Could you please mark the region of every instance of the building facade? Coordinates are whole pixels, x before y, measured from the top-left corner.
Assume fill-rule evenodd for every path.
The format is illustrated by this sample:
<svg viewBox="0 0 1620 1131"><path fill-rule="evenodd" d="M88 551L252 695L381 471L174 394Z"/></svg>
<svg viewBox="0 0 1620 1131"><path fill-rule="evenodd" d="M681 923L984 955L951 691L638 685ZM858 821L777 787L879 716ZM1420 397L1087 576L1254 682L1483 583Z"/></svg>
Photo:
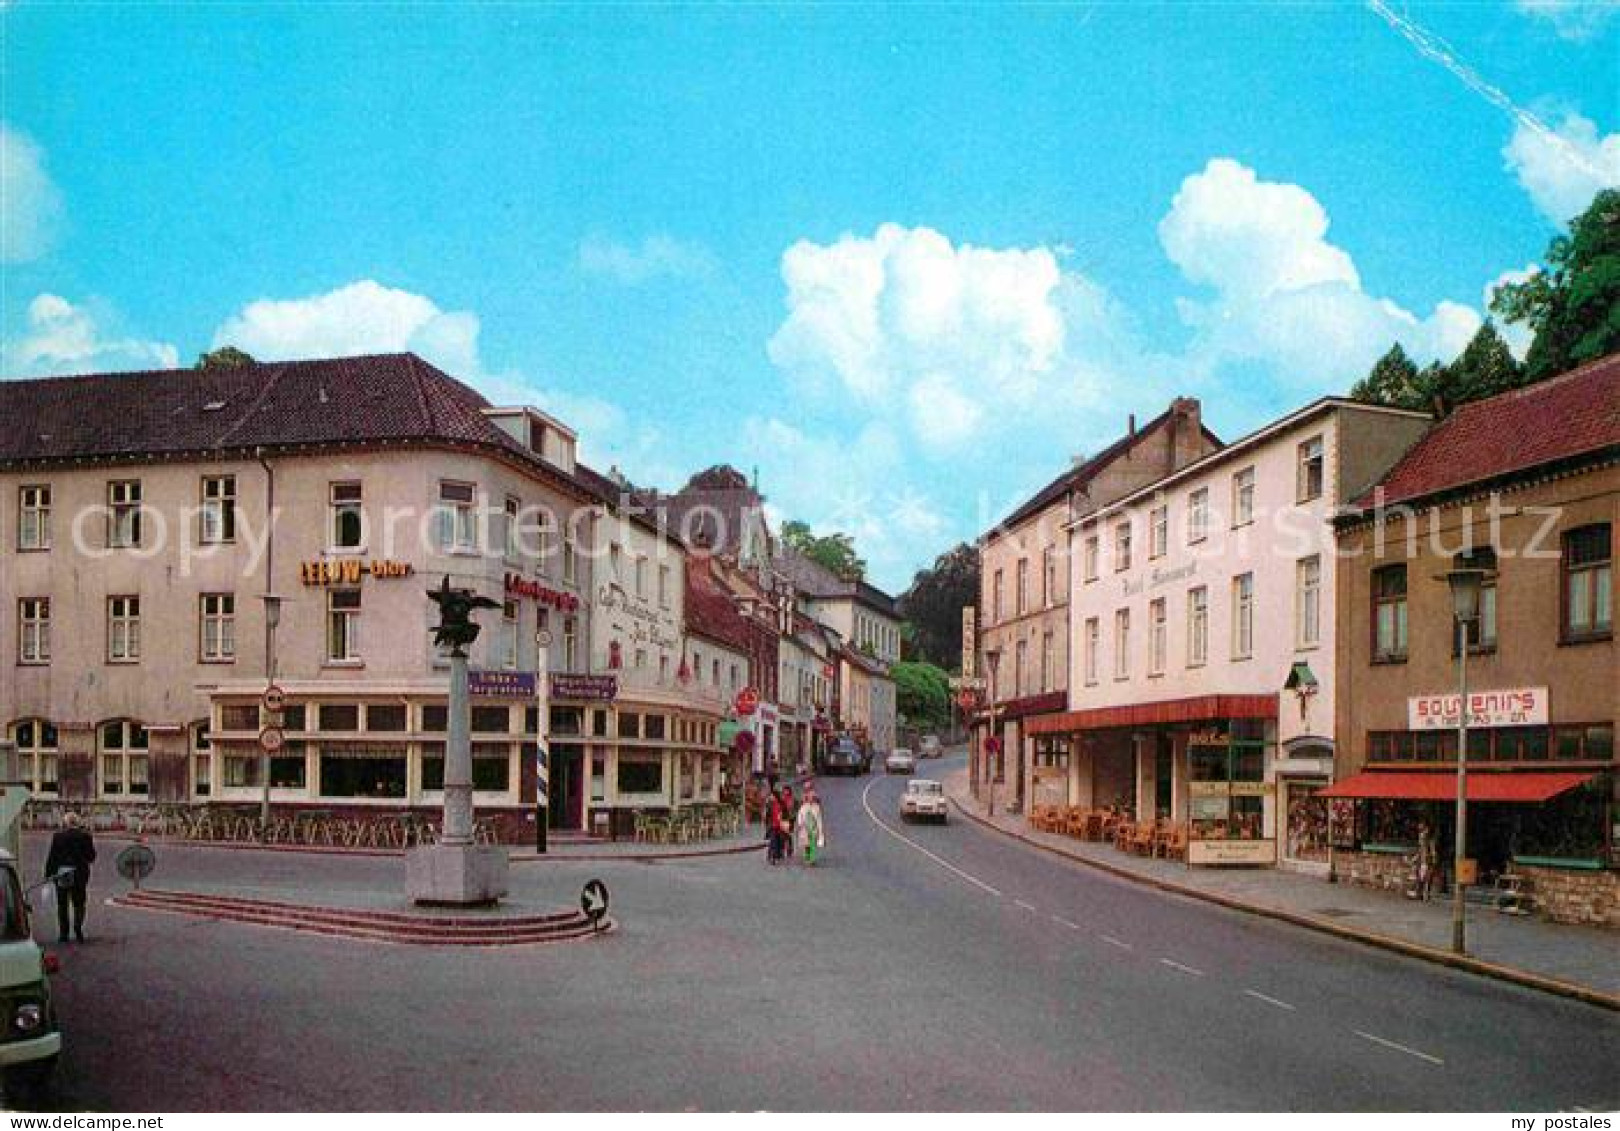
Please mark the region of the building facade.
<svg viewBox="0 0 1620 1131"><path fill-rule="evenodd" d="M1537 908L1561 920L1620 927L1616 731L1620 723L1620 655L1614 638L1613 571L1620 512L1620 359L1610 358L1553 380L1456 409L1339 520L1338 755L1336 872L1345 880L1377 885L1406 862L1426 825L1441 846L1453 843L1461 649L1446 575L1464 563L1489 567L1476 618L1467 624L1466 676L1469 692L1467 847L1482 884L1508 873L1528 878Z"/></svg>
<svg viewBox="0 0 1620 1131"><path fill-rule="evenodd" d="M1326 866L1319 792L1331 781L1334 749L1334 546L1330 521L1339 505L1360 496L1427 429L1427 416L1326 398L1084 516L1072 525L1070 711L1033 722L1037 759L1065 772L1068 805L1118 808L1137 821L1161 820L1187 827L1189 862L1273 864L1281 859L1304 869Z"/></svg>

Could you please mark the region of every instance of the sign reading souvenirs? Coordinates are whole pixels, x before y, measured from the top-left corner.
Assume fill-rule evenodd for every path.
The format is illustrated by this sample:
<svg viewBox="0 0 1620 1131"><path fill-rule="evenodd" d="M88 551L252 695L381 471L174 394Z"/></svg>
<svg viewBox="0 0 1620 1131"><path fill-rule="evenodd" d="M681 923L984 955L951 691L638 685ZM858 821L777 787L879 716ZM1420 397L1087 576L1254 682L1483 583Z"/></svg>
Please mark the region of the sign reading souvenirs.
<svg viewBox="0 0 1620 1131"><path fill-rule="evenodd" d="M567 673L553 673L550 677L550 694L552 698L567 700L610 701L617 697L617 677L609 675L590 675Z"/></svg>
<svg viewBox="0 0 1620 1131"><path fill-rule="evenodd" d="M1544 725L1548 723L1548 689L1544 687L1470 692L1468 726L1485 727ZM1409 728L1413 730L1437 730L1454 729L1459 725L1460 697L1455 693L1409 697L1408 702Z"/></svg>
<svg viewBox="0 0 1620 1131"><path fill-rule="evenodd" d="M468 670L468 693L471 698L501 699L533 699L537 692L536 676L533 672Z"/></svg>
<svg viewBox="0 0 1620 1131"><path fill-rule="evenodd" d="M368 561L356 558L307 561L300 564L300 580L306 586L324 586L357 584L365 577L384 579L406 578L412 575L414 568L410 563L380 559Z"/></svg>
<svg viewBox="0 0 1620 1131"><path fill-rule="evenodd" d="M580 607L580 600L576 595L555 589L512 573L506 573L504 581L505 592L510 595L526 597L564 612L574 612Z"/></svg>

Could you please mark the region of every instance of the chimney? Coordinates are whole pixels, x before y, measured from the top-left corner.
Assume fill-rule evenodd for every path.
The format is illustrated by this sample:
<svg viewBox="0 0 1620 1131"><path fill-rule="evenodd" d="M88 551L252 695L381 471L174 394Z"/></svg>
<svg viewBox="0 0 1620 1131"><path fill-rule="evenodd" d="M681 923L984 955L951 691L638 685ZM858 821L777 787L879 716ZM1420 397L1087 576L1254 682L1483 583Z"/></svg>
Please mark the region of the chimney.
<svg viewBox="0 0 1620 1131"><path fill-rule="evenodd" d="M1137 431L1136 414L1130 413L1128 419L1128 434L1129 438L1134 440Z"/></svg>
<svg viewBox="0 0 1620 1131"><path fill-rule="evenodd" d="M1201 418L1201 404L1197 398L1179 397L1172 400L1170 418L1170 445L1171 471L1176 470L1199 458L1204 452Z"/></svg>

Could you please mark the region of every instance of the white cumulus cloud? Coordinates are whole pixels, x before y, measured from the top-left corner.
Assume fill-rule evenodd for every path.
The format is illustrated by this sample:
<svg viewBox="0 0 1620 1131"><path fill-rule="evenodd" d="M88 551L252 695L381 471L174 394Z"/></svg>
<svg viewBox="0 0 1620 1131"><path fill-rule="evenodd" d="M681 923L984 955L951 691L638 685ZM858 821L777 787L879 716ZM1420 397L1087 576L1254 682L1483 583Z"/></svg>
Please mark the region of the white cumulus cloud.
<svg viewBox="0 0 1620 1131"><path fill-rule="evenodd" d="M0 263L26 262L41 257L53 246L60 224L62 210L59 192L45 170L43 151L31 138L0 121Z"/></svg>
<svg viewBox="0 0 1620 1131"><path fill-rule="evenodd" d="M636 247L595 234L584 240L578 249L578 267L586 273L605 277L627 285L636 285L660 278L703 278L713 273L718 265L713 253L699 243L682 240L666 234L655 234L644 238Z"/></svg>
<svg viewBox="0 0 1620 1131"><path fill-rule="evenodd" d="M57 295L43 292L32 300L26 310L27 329L21 336L0 343L0 373L7 377L21 377L105 372L109 371L172 368L178 365L178 350L171 344L122 335L112 328L119 321L112 310L99 302L78 306Z"/></svg>
<svg viewBox="0 0 1620 1131"><path fill-rule="evenodd" d="M1285 386L1340 390L1365 373L1375 359L1397 339L1415 358L1450 360L1481 325L1481 314L1465 304L1441 300L1427 316L1415 315L1392 300L1367 293L1350 254L1328 241L1328 214L1309 191L1297 185L1264 181L1240 162L1220 157L1184 180L1158 230L1162 246L1187 279L1212 289L1213 298L1179 300L1180 313L1196 334L1187 359L1195 370L1208 370L1233 361L1262 362Z"/></svg>
<svg viewBox="0 0 1620 1131"><path fill-rule="evenodd" d="M1571 111L1556 128L1537 128L1521 120L1503 153L1505 161L1535 205L1550 220L1562 228L1585 209L1601 189L1620 187L1620 132L1600 136L1594 122Z"/></svg>
<svg viewBox="0 0 1620 1131"><path fill-rule="evenodd" d="M213 346L234 345L261 360L282 360L412 351L454 375L469 379L481 373L478 351L479 319L469 311L444 311L429 298L364 279L323 294L290 300L262 299L248 304L215 330Z"/></svg>
<svg viewBox="0 0 1620 1131"><path fill-rule="evenodd" d="M1561 37L1573 40L1583 40L1597 35L1620 10L1620 0L1516 0L1516 6L1521 12L1547 21Z"/></svg>

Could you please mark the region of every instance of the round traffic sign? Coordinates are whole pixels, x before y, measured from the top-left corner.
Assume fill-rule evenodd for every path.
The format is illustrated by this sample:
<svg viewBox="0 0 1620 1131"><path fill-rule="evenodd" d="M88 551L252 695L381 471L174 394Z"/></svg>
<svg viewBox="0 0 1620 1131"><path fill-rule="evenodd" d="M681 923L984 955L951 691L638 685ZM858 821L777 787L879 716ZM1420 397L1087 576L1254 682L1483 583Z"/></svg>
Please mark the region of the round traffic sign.
<svg viewBox="0 0 1620 1131"><path fill-rule="evenodd" d="M549 648L553 642L553 637L550 631L545 629L539 629L536 634L536 641L538 646L542 648Z"/></svg>
<svg viewBox="0 0 1620 1131"><path fill-rule="evenodd" d="M155 867L155 855L150 848L143 844L134 844L124 849L116 858L115 865L118 872L124 879L131 881L138 887L142 879L151 874Z"/></svg>
<svg viewBox="0 0 1620 1131"><path fill-rule="evenodd" d="M609 903L609 893L604 883L599 879L591 879L583 888L581 898L581 909L593 924L598 924L606 915Z"/></svg>
<svg viewBox="0 0 1620 1131"><path fill-rule="evenodd" d="M267 687L262 696L261 703L263 708L266 712L275 713L282 711L285 705L285 690L278 685L272 684Z"/></svg>
<svg viewBox="0 0 1620 1131"><path fill-rule="evenodd" d="M285 732L278 726L267 726L260 731L258 741L261 750L266 753L273 754L281 750L285 744Z"/></svg>
<svg viewBox="0 0 1620 1131"><path fill-rule="evenodd" d="M757 691L751 687L745 687L738 694L735 701L735 708L739 715L751 716L758 710L760 700Z"/></svg>

